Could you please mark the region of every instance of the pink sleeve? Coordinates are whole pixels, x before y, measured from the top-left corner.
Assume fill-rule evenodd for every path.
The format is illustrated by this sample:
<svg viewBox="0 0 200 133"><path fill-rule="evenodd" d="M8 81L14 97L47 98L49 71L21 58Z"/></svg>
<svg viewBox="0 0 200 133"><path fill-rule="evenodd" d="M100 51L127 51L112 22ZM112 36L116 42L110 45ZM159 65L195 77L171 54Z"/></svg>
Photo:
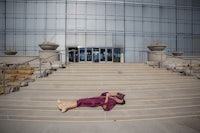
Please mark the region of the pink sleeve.
<svg viewBox="0 0 200 133"><path fill-rule="evenodd" d="M109 99L109 102L108 103L104 103L108 106L104 109L103 107L104 111L109 111L113 109L115 107L116 103L113 99Z"/></svg>

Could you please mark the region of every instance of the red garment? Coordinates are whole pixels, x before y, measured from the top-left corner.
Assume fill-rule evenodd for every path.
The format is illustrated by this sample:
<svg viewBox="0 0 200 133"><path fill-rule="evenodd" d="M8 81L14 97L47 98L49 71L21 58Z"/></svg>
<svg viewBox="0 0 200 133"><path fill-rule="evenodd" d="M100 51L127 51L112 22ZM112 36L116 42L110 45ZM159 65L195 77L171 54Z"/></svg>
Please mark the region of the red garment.
<svg viewBox="0 0 200 133"><path fill-rule="evenodd" d="M103 107L103 105L105 105L104 101L105 103L106 93L108 92L105 92L101 94L102 95L98 97L86 98L81 99L77 100L77 107L99 107L99 106ZM110 98L108 98L108 103L106 103L107 107L105 109L103 108L105 111L109 111L110 110L116 105L116 101L114 99ZM123 99L125 95L120 93L118 93L120 97L121 100L121 98Z"/></svg>

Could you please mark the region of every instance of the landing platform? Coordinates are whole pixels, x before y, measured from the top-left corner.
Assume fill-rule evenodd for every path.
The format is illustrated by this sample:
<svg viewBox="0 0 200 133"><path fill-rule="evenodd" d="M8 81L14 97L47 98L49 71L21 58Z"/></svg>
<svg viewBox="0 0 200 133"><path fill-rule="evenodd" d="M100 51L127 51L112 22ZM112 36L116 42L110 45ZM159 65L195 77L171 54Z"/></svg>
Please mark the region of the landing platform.
<svg viewBox="0 0 200 133"><path fill-rule="evenodd" d="M106 122L102 121L90 122L62 122L56 121L58 122L46 121L16 121L0 121L1 128L1 132L4 133L14 133L18 132L23 133L199 133L200 131L200 117L192 117L188 118L184 118L164 119L150 120L130 121L114 121Z"/></svg>

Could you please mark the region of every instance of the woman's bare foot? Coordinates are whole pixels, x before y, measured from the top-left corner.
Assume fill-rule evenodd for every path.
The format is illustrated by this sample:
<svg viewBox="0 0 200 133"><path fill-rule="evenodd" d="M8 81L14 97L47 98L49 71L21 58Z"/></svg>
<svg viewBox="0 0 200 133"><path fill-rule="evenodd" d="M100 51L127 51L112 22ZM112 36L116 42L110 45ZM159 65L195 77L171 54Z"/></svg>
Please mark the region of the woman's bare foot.
<svg viewBox="0 0 200 133"><path fill-rule="evenodd" d="M57 106L59 110L63 113L67 111L67 108L62 105L63 104L58 104Z"/></svg>
<svg viewBox="0 0 200 133"><path fill-rule="evenodd" d="M62 103L60 99L57 99L57 104L61 104Z"/></svg>
<svg viewBox="0 0 200 133"><path fill-rule="evenodd" d="M58 98L57 102L57 106L59 110L63 113L67 111L67 108Z"/></svg>

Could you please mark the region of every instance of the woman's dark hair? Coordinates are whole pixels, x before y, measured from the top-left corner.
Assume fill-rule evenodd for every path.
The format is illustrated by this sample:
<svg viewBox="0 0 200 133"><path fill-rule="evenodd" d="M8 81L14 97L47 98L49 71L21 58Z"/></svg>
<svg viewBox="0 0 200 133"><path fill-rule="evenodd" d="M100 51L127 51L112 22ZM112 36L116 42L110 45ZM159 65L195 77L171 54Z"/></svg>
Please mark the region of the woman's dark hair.
<svg viewBox="0 0 200 133"><path fill-rule="evenodd" d="M123 98L123 102L118 104L123 105L126 103L126 102Z"/></svg>

